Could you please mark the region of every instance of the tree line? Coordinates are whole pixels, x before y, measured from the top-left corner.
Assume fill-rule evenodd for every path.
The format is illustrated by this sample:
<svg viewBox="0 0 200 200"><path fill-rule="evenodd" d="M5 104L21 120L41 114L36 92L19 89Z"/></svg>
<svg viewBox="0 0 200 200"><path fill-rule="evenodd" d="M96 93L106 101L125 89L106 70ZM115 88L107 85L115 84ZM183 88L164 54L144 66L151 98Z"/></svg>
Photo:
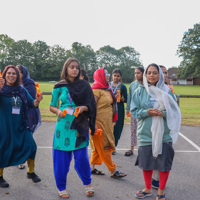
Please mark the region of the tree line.
<svg viewBox="0 0 200 200"><path fill-rule="evenodd" d="M0 34L0 68L2 69L6 66L10 64L16 65L19 64L26 66L32 78L36 80L52 81L53 80L57 81L60 79L60 75L63 65L67 58L72 57L78 59L82 68L86 70L91 81L95 70L101 67L106 67L106 68L110 74L114 68L120 68L123 72L123 82L132 82L134 75L134 66L143 66L140 60L140 54L132 47L128 46L116 49L108 45L103 47L96 51L93 50L89 44L85 46L80 43L76 42L73 43L70 49L67 50L59 45L49 46L46 42L42 41L38 41L31 43L26 40L21 40L17 41L4 34Z"/></svg>
<svg viewBox="0 0 200 200"><path fill-rule="evenodd" d="M182 58L182 60L179 66L178 71L178 77L184 78L189 77L193 77L200 78L200 23L196 23L192 29L188 29L188 31L184 33L181 43L178 47L178 51L177 52L178 56Z"/></svg>
<svg viewBox="0 0 200 200"><path fill-rule="evenodd" d="M106 68L110 74L114 68L120 68L123 73L123 82L132 82L134 75L134 67L143 66L140 60L140 53L136 51L133 47L128 46L117 49L108 45L103 47L96 51L95 52L89 44L85 46L77 42L72 43L71 49L66 49L59 45L49 46L45 41L38 41L31 43L26 40L22 40L16 41L5 34L0 34L0 67L2 71L6 65L13 64L15 65L20 64L26 66L29 71L32 78L36 80L42 80L46 81L53 80L57 81L60 79L60 75L63 65L67 58L73 57L78 59L82 68L86 70L91 81L95 70L101 67L106 67ZM184 78L189 77L196 77L200 78L200 23L196 23L192 29L188 29L184 34L181 42L178 48L177 55L183 59L178 67L178 77Z"/></svg>

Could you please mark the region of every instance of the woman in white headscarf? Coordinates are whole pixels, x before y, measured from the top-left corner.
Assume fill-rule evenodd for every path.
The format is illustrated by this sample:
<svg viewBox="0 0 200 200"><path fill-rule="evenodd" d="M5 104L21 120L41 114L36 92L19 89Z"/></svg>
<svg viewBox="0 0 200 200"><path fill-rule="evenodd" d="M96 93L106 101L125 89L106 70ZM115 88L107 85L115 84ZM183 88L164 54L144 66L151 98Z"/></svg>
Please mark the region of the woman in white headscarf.
<svg viewBox="0 0 200 200"><path fill-rule="evenodd" d="M138 127L137 128L137 135L139 144L138 155L136 163L143 171L144 178L145 184L145 189L136 193L136 198L142 198L152 195L151 185L152 177L153 170L159 170L160 180L159 186L158 193L156 200L165 200L164 190L172 164L174 155L174 150L171 144L176 142L178 137L179 132L181 123L181 114L173 95L169 88L165 85L164 81L164 77L161 69L157 64L150 64L145 71L143 77L143 84L136 91L133 96L131 104L131 113L137 120Z"/></svg>

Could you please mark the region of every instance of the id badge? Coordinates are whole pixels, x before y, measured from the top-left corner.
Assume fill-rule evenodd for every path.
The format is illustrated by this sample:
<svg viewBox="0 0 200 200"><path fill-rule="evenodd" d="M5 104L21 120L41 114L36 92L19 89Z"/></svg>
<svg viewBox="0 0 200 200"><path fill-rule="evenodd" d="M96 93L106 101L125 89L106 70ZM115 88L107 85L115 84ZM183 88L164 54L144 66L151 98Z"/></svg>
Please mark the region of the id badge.
<svg viewBox="0 0 200 200"><path fill-rule="evenodd" d="M67 114L72 115L73 115L74 111L74 109L70 107L67 107L66 110L67 110Z"/></svg>
<svg viewBox="0 0 200 200"><path fill-rule="evenodd" d="M20 108L15 106L13 106L12 109L12 114L20 114Z"/></svg>

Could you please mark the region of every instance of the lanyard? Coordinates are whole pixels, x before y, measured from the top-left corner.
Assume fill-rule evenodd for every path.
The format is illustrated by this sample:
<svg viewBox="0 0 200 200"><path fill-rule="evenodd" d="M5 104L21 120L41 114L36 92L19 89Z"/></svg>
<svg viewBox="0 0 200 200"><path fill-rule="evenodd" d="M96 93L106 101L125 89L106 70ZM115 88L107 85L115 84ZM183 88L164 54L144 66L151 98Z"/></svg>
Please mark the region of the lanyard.
<svg viewBox="0 0 200 200"><path fill-rule="evenodd" d="M70 107L71 107L72 99L70 95L70 93L68 93L68 95L70 103Z"/></svg>
<svg viewBox="0 0 200 200"><path fill-rule="evenodd" d="M17 104L17 97L13 97L15 104L16 106Z"/></svg>
<svg viewBox="0 0 200 200"><path fill-rule="evenodd" d="M120 84L120 80L115 88L114 93L113 91L114 95L117 89L119 84ZM112 88L113 86L113 81L112 83Z"/></svg>

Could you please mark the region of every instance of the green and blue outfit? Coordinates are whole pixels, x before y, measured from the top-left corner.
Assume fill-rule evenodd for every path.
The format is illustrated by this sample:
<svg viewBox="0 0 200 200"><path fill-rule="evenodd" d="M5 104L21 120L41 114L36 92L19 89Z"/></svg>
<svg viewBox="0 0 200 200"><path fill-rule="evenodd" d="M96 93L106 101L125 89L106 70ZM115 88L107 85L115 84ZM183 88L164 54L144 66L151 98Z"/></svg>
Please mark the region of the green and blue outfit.
<svg viewBox="0 0 200 200"><path fill-rule="evenodd" d="M75 110L76 106L84 105L88 107L89 111L82 114L76 118L73 114L71 115L67 114L65 118L57 118L57 121L54 134L53 147L53 154L54 174L56 182L57 188L61 191L66 189L67 175L69 171L70 163L72 158L72 154L74 154L75 168L84 185L89 185L91 182L91 171L89 161L88 153L87 149L89 136L89 125L93 133L95 129L95 124L92 124L91 120L88 120L88 118L95 121L96 111L92 110L93 109L92 104L96 107L93 94L90 85L84 80L79 80L78 82L69 84L61 84L56 84L52 92L52 97L50 105L57 108L59 97L61 102L60 106L60 110L64 110L65 108L69 108ZM81 83L83 86L83 93L85 90L85 94L81 93L77 94L78 90L74 90L74 88L81 87ZM85 97L83 96L86 95L86 101L81 103L82 102L78 101ZM91 105L89 105L89 100L93 101ZM91 113L95 114L92 116L87 113ZM86 91L88 89L89 93Z"/></svg>

